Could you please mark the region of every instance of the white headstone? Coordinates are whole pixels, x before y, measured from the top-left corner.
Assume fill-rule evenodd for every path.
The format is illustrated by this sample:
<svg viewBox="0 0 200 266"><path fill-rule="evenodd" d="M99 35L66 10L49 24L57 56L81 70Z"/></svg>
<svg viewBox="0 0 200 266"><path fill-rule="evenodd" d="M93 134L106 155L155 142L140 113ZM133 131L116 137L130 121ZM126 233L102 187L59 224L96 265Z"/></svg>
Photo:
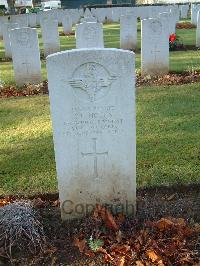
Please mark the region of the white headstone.
<svg viewBox="0 0 200 266"><path fill-rule="evenodd" d="M196 47L200 47L200 11L198 11L197 16L197 21L196 36Z"/></svg>
<svg viewBox="0 0 200 266"><path fill-rule="evenodd" d="M42 24L44 20L50 20L48 21L52 20L56 20L55 17L55 13L51 12L54 10L48 10L50 11L41 12L37 13L39 16L38 20L39 18L39 22L40 26Z"/></svg>
<svg viewBox="0 0 200 266"><path fill-rule="evenodd" d="M121 9L118 7L114 7L116 8L112 8L112 18L113 22L114 22L118 23L120 20L121 13Z"/></svg>
<svg viewBox="0 0 200 266"><path fill-rule="evenodd" d="M28 18L26 14L22 14L20 15L13 15L9 18L11 18L11 22L14 23L18 23L19 27L19 28L24 27L28 27Z"/></svg>
<svg viewBox="0 0 200 266"><path fill-rule="evenodd" d="M37 25L37 14L35 13L29 13L28 16L28 21L29 27L35 28Z"/></svg>
<svg viewBox="0 0 200 266"><path fill-rule="evenodd" d="M172 13L170 9L169 16L169 22L170 34L172 34L176 33L176 25L177 21L176 20L176 16L174 16L173 11Z"/></svg>
<svg viewBox="0 0 200 266"><path fill-rule="evenodd" d="M76 48L102 48L104 47L103 32L103 27L101 23L89 22L85 22L76 25Z"/></svg>
<svg viewBox="0 0 200 266"><path fill-rule="evenodd" d="M72 32L72 19L70 15L64 10L62 14L62 20L63 32L66 34L68 34Z"/></svg>
<svg viewBox="0 0 200 266"><path fill-rule="evenodd" d="M4 23L8 23L8 17L6 16L0 16L0 38L3 38L3 25Z"/></svg>
<svg viewBox="0 0 200 266"><path fill-rule="evenodd" d="M164 26L168 32L168 36L169 36L173 33L175 33L175 25L174 26L173 30L174 29L173 31L172 28L172 22L170 21L171 15L171 13L167 12L161 12L163 13L159 13L158 18L161 20L163 20L163 24Z"/></svg>
<svg viewBox="0 0 200 266"><path fill-rule="evenodd" d="M142 31L141 38L141 66L142 74L145 75L159 75L163 74L168 73L169 69L169 36L168 31L166 27L161 19L143 19L141 25L142 28L141 33Z"/></svg>
<svg viewBox="0 0 200 266"><path fill-rule="evenodd" d="M84 16L87 17L91 17L92 15L92 14L90 10L91 9L86 8L84 12Z"/></svg>
<svg viewBox="0 0 200 266"><path fill-rule="evenodd" d="M97 18L98 22L103 23L104 23L106 19L105 20L106 14L104 8L99 8L95 11L95 15Z"/></svg>
<svg viewBox="0 0 200 266"><path fill-rule="evenodd" d="M60 42L58 28L58 23L56 20L48 19L44 19L42 20L41 21L41 28L42 36L44 51L44 55L46 56L50 54L55 53L60 51Z"/></svg>
<svg viewBox="0 0 200 266"><path fill-rule="evenodd" d="M110 8L106 8L104 9L106 13L106 19L107 23L112 23L113 21L113 14L111 6Z"/></svg>
<svg viewBox="0 0 200 266"><path fill-rule="evenodd" d="M191 22L192 24L197 25L197 14L200 9L200 5L198 4L192 4L191 7Z"/></svg>
<svg viewBox="0 0 200 266"><path fill-rule="evenodd" d="M188 4L186 5L181 5L181 18L183 19L187 19L188 17L189 5Z"/></svg>
<svg viewBox="0 0 200 266"><path fill-rule="evenodd" d="M127 49L131 50L136 49L137 45L137 17L131 14L129 15L124 15L120 17L120 47L123 49Z"/></svg>
<svg viewBox="0 0 200 266"><path fill-rule="evenodd" d="M62 24L63 15L63 11L65 10L61 9L54 9L55 14L56 12L55 19L56 20L57 20L59 25Z"/></svg>
<svg viewBox="0 0 200 266"><path fill-rule="evenodd" d="M18 29L11 30L10 36L12 45L12 54L14 70L15 80L17 85L20 86L24 85L25 83L36 84L40 83L42 80L41 73L41 69L40 56L38 38L36 29L28 28L22 28Z"/></svg>
<svg viewBox="0 0 200 266"><path fill-rule="evenodd" d="M17 23L13 23L9 22L11 23L4 23L3 26L3 38L5 53L5 57L10 58L12 57L11 43L10 38L10 30L20 27L19 26Z"/></svg>
<svg viewBox="0 0 200 266"><path fill-rule="evenodd" d="M117 208L120 204L126 206L131 204L135 208L136 192L136 136L135 113L135 100L134 55L132 52L115 49L83 49L67 51L53 55L47 57L47 67L50 97L51 113L53 124L54 144L58 182L62 216L63 220L81 217L87 212L87 207L90 203L94 208L96 203L103 204L109 204ZM128 214L133 214L133 209L122 210Z"/></svg>
<svg viewBox="0 0 200 266"><path fill-rule="evenodd" d="M72 23L73 25L79 22L80 21L80 17L83 15L83 11L78 9L68 9L70 15L72 19Z"/></svg>

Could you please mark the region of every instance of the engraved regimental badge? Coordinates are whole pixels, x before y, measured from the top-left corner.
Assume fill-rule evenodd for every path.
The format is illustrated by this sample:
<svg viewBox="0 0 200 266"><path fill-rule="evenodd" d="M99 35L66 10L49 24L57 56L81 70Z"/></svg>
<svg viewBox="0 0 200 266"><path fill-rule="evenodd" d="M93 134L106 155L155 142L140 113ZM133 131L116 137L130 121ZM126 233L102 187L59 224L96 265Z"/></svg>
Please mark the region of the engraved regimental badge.
<svg viewBox="0 0 200 266"><path fill-rule="evenodd" d="M69 84L71 85L74 90L75 95L81 99L93 102L105 96L108 92L110 88L113 81L117 79L117 76L113 75L110 75L110 74L106 68L100 64L94 62L90 62L81 65L75 69L75 70L70 81L69 79Z"/></svg>

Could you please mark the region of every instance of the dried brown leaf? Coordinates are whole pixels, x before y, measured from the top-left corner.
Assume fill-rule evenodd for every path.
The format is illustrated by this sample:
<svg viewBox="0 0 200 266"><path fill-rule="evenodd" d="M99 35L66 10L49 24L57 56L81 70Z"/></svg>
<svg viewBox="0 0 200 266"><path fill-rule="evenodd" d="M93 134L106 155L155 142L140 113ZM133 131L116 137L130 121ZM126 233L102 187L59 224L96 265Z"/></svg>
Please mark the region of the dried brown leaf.
<svg viewBox="0 0 200 266"><path fill-rule="evenodd" d="M86 246L87 241L85 239L81 240L80 240L77 238L75 238L74 243L74 245L78 247L80 252L82 253L84 250Z"/></svg>

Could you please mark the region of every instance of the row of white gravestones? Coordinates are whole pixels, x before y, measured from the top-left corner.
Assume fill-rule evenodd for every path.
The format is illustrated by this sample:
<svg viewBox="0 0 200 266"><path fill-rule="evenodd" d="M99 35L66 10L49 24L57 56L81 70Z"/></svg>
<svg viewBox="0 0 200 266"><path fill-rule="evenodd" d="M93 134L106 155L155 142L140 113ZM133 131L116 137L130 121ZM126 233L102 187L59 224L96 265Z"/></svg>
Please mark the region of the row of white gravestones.
<svg viewBox="0 0 200 266"><path fill-rule="evenodd" d="M61 204L61 212L63 220L81 217L94 208L96 204L105 204L111 206L114 212L126 212L126 214L134 214L136 203L136 136L135 113L135 78L133 74L135 70L134 64L135 60L132 52L115 49L78 49L47 56L47 68L52 121L53 125L54 144L59 193Z"/></svg>
<svg viewBox="0 0 200 266"><path fill-rule="evenodd" d="M200 47L200 11L198 11L197 16L197 21L196 36L196 47Z"/></svg>
<svg viewBox="0 0 200 266"><path fill-rule="evenodd" d="M156 19L143 19L141 25L142 29L141 30L141 67L142 75L150 74L151 75L159 75L168 73L169 69L169 36L167 28L166 30L166 25L164 20Z"/></svg>
<svg viewBox="0 0 200 266"><path fill-rule="evenodd" d="M10 31L11 44L12 48L12 55L14 70L15 80L17 85L20 86L24 85L25 83L36 84L40 83L42 81L41 70L40 54L38 38L36 29L28 28L18 28Z"/></svg>
<svg viewBox="0 0 200 266"><path fill-rule="evenodd" d="M101 23L91 22L82 22L84 23L77 24L76 27L76 47L77 49L84 48L104 48L103 30L103 26Z"/></svg>
<svg viewBox="0 0 200 266"><path fill-rule="evenodd" d="M60 51L60 41L58 29L58 21L50 19L43 19L41 22L41 28L42 36L44 51L44 55L46 56L50 54L55 53Z"/></svg>

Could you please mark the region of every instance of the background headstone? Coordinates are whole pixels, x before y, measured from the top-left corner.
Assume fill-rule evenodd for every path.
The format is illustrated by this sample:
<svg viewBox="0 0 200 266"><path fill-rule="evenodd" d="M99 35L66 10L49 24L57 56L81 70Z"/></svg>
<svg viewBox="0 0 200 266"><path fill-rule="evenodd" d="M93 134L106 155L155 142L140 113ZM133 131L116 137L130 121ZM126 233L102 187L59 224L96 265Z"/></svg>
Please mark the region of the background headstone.
<svg viewBox="0 0 200 266"><path fill-rule="evenodd" d="M169 69L169 37L168 30L162 19L143 19L141 25L142 29L141 40L141 69L143 75L159 75L168 73Z"/></svg>
<svg viewBox="0 0 200 266"><path fill-rule="evenodd" d="M14 70L15 80L17 85L20 86L24 85L25 83L36 84L40 83L42 81L41 72L41 67L39 47L38 38L36 29L28 28L21 28L19 29L15 29L11 30L10 36L12 45L12 54Z"/></svg>
<svg viewBox="0 0 200 266"><path fill-rule="evenodd" d="M200 47L200 11L198 11L197 16L197 21L196 36L196 47Z"/></svg>
<svg viewBox="0 0 200 266"><path fill-rule="evenodd" d="M76 27L76 48L102 48L104 47L103 32L103 26L101 23L89 22L82 22L84 23L77 24Z"/></svg>
<svg viewBox="0 0 200 266"><path fill-rule="evenodd" d="M28 16L28 23L29 27L34 28L37 26L37 14L35 13L29 13Z"/></svg>
<svg viewBox="0 0 200 266"><path fill-rule="evenodd" d="M13 23L9 22L10 23L4 23L3 26L3 38L5 53L5 57L10 58L12 58L11 41L10 38L10 30L20 27L19 26L17 23Z"/></svg>
<svg viewBox="0 0 200 266"><path fill-rule="evenodd" d="M17 23L19 26L19 28L24 27L28 27L28 18L26 14L22 14L18 15L14 15L10 16L12 24L13 23Z"/></svg>
<svg viewBox="0 0 200 266"><path fill-rule="evenodd" d="M4 23L8 23L8 17L6 16L0 16L0 39L3 39L3 25Z"/></svg>
<svg viewBox="0 0 200 266"><path fill-rule="evenodd" d="M58 21L50 19L45 19L41 20L41 26L42 38L44 50L44 55L46 56L50 54L55 53L60 51L60 41L58 29Z"/></svg>
<svg viewBox="0 0 200 266"><path fill-rule="evenodd" d="M123 49L127 49L131 50L136 49L137 45L137 17L131 14L129 15L124 15L120 17L120 47Z"/></svg>
<svg viewBox="0 0 200 266"><path fill-rule="evenodd" d="M68 12L65 12L65 9L62 14L62 20L63 32L66 34L68 34L72 32L72 19Z"/></svg>

